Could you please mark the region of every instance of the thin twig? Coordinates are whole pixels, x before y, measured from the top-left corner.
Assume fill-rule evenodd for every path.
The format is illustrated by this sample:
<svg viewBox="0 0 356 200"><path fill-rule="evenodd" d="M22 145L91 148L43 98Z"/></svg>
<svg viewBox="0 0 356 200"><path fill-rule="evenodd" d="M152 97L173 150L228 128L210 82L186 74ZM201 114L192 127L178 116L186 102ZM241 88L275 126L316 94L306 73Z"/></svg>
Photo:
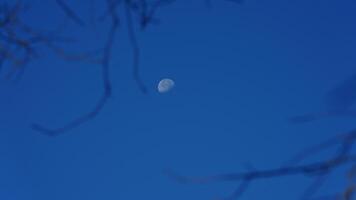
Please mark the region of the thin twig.
<svg viewBox="0 0 356 200"><path fill-rule="evenodd" d="M253 180L271 178L278 177L295 175L299 174L310 175L317 173L328 171L344 164L351 163L356 161L356 155L349 156L333 159L326 160L321 162L317 162L309 164L289 167L283 167L274 169L266 170L260 170L251 172L243 173L237 173L223 174L214 176L202 177L189 177L181 176L177 174L171 172L167 175L181 182L192 183L200 183L219 182L223 181L226 182L230 182L246 180Z"/></svg>
<svg viewBox="0 0 356 200"><path fill-rule="evenodd" d="M66 15L69 18L77 24L81 26L84 26L85 24L83 20L79 17L73 9L72 10L68 4L67 6L67 3L62 0L56 0L57 5L59 6Z"/></svg>
<svg viewBox="0 0 356 200"><path fill-rule="evenodd" d="M147 91L146 87L143 82L140 76L140 68L139 70L140 65L139 60L140 62L140 50L137 39L135 33L134 29L133 24L132 16L130 8L130 2L131 1L127 0L125 4L125 9L127 24L129 40L131 44L133 53L133 77L139 88L143 93L147 93Z"/></svg>

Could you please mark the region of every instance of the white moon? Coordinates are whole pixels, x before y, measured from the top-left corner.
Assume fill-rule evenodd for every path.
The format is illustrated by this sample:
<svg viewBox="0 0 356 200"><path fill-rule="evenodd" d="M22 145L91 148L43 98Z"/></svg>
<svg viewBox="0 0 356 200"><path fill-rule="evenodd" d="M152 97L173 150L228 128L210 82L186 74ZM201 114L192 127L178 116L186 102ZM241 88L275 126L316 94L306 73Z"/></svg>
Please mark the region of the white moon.
<svg viewBox="0 0 356 200"><path fill-rule="evenodd" d="M170 91L174 86L175 84L173 80L166 78L164 79L163 79L159 82L157 87L158 91L158 92L163 93Z"/></svg>

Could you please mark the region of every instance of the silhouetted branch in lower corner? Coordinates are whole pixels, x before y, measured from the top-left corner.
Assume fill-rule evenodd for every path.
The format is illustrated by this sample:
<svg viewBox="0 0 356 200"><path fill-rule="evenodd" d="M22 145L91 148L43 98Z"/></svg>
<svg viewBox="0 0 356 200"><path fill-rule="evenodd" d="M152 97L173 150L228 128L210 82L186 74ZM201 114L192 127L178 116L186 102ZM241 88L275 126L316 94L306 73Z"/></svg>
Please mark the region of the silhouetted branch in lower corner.
<svg viewBox="0 0 356 200"><path fill-rule="evenodd" d="M258 170L251 170L247 172L225 174L221 174L213 176L205 176L199 177L183 176L171 170L165 171L165 174L172 179L178 182L187 184L188 183L195 183L203 184L215 182L238 182L239 186L235 192L227 198L222 199L238 199L248 188L251 183L261 180L281 177L303 175L315 179L313 183L305 190L301 197L302 200L320 199L318 198L313 198L321 186L327 179L329 174L336 170L337 168L351 164L356 166L356 154L352 154L351 150L356 140L356 130L353 130L345 134L340 135L332 139L303 151L292 159L292 160L285 165L274 169ZM305 158L324 150L338 145L336 155L331 158L321 161L313 162L306 164L300 164ZM350 184L345 190L336 196L342 196L342 200L351 200L350 196L352 196L356 191L356 184ZM352 178L355 173L349 173L349 178Z"/></svg>

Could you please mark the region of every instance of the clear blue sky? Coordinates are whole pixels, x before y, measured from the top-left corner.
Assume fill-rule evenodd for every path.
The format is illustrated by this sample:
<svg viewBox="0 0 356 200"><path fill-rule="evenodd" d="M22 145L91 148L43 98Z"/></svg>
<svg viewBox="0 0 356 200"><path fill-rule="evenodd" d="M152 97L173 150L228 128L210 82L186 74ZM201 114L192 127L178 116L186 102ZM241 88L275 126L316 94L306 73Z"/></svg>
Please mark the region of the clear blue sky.
<svg viewBox="0 0 356 200"><path fill-rule="evenodd" d="M209 199L230 194L237 185L233 183L215 183L203 185L183 185L170 180L161 173L163 169L170 168L187 175L208 175L245 170L244 164L249 163L257 169L278 167L299 150L322 141L338 133L347 131L354 127L351 119L328 119L296 126L288 123L287 117L313 111L317 112L324 109L324 94L337 84L356 72L356 0L337 1L305 0L296 1L274 0L246 0L242 6L226 1L212 1L213 7L208 9L202 1L180 1L159 11L160 24L151 26L144 32L137 33L142 52L141 63L141 74L150 92L146 96L139 91L131 76L132 55L124 25L120 27L111 64L114 93L102 113L94 120L62 136L51 138L33 131L28 126L36 121L51 127L57 127L91 109L102 91L99 66L81 63L68 63L42 50L43 57L32 62L19 82L15 83L2 80L0 84L0 199L7 200L128 200L151 199L160 200ZM255 182L249 189L243 199L296 199L311 180L303 176ZM26 0L33 3L25 18L28 22L43 29L56 27L64 16L52 1ZM69 22L65 34L74 36L79 39L77 44L68 44L67 48L73 51L96 48L103 42L107 27L99 24L96 29L90 27L78 27ZM332 177L321 190L321 194L337 192L344 186L344 173ZM170 93L162 94L156 93L156 85L160 79L166 77L174 79L177 85ZM77 5L70 4L81 12L84 19L89 19L87 1L78 1ZM100 1L96 1L98 10L103 10Z"/></svg>

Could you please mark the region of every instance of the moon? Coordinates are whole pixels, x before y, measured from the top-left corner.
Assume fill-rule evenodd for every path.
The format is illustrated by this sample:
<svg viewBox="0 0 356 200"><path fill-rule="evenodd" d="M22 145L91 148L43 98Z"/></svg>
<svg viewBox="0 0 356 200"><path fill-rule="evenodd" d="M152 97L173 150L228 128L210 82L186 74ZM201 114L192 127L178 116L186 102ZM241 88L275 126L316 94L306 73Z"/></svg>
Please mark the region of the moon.
<svg viewBox="0 0 356 200"><path fill-rule="evenodd" d="M165 78L160 81L159 82L157 88L159 93L165 93L169 91L173 88L175 84L173 80L171 79Z"/></svg>

